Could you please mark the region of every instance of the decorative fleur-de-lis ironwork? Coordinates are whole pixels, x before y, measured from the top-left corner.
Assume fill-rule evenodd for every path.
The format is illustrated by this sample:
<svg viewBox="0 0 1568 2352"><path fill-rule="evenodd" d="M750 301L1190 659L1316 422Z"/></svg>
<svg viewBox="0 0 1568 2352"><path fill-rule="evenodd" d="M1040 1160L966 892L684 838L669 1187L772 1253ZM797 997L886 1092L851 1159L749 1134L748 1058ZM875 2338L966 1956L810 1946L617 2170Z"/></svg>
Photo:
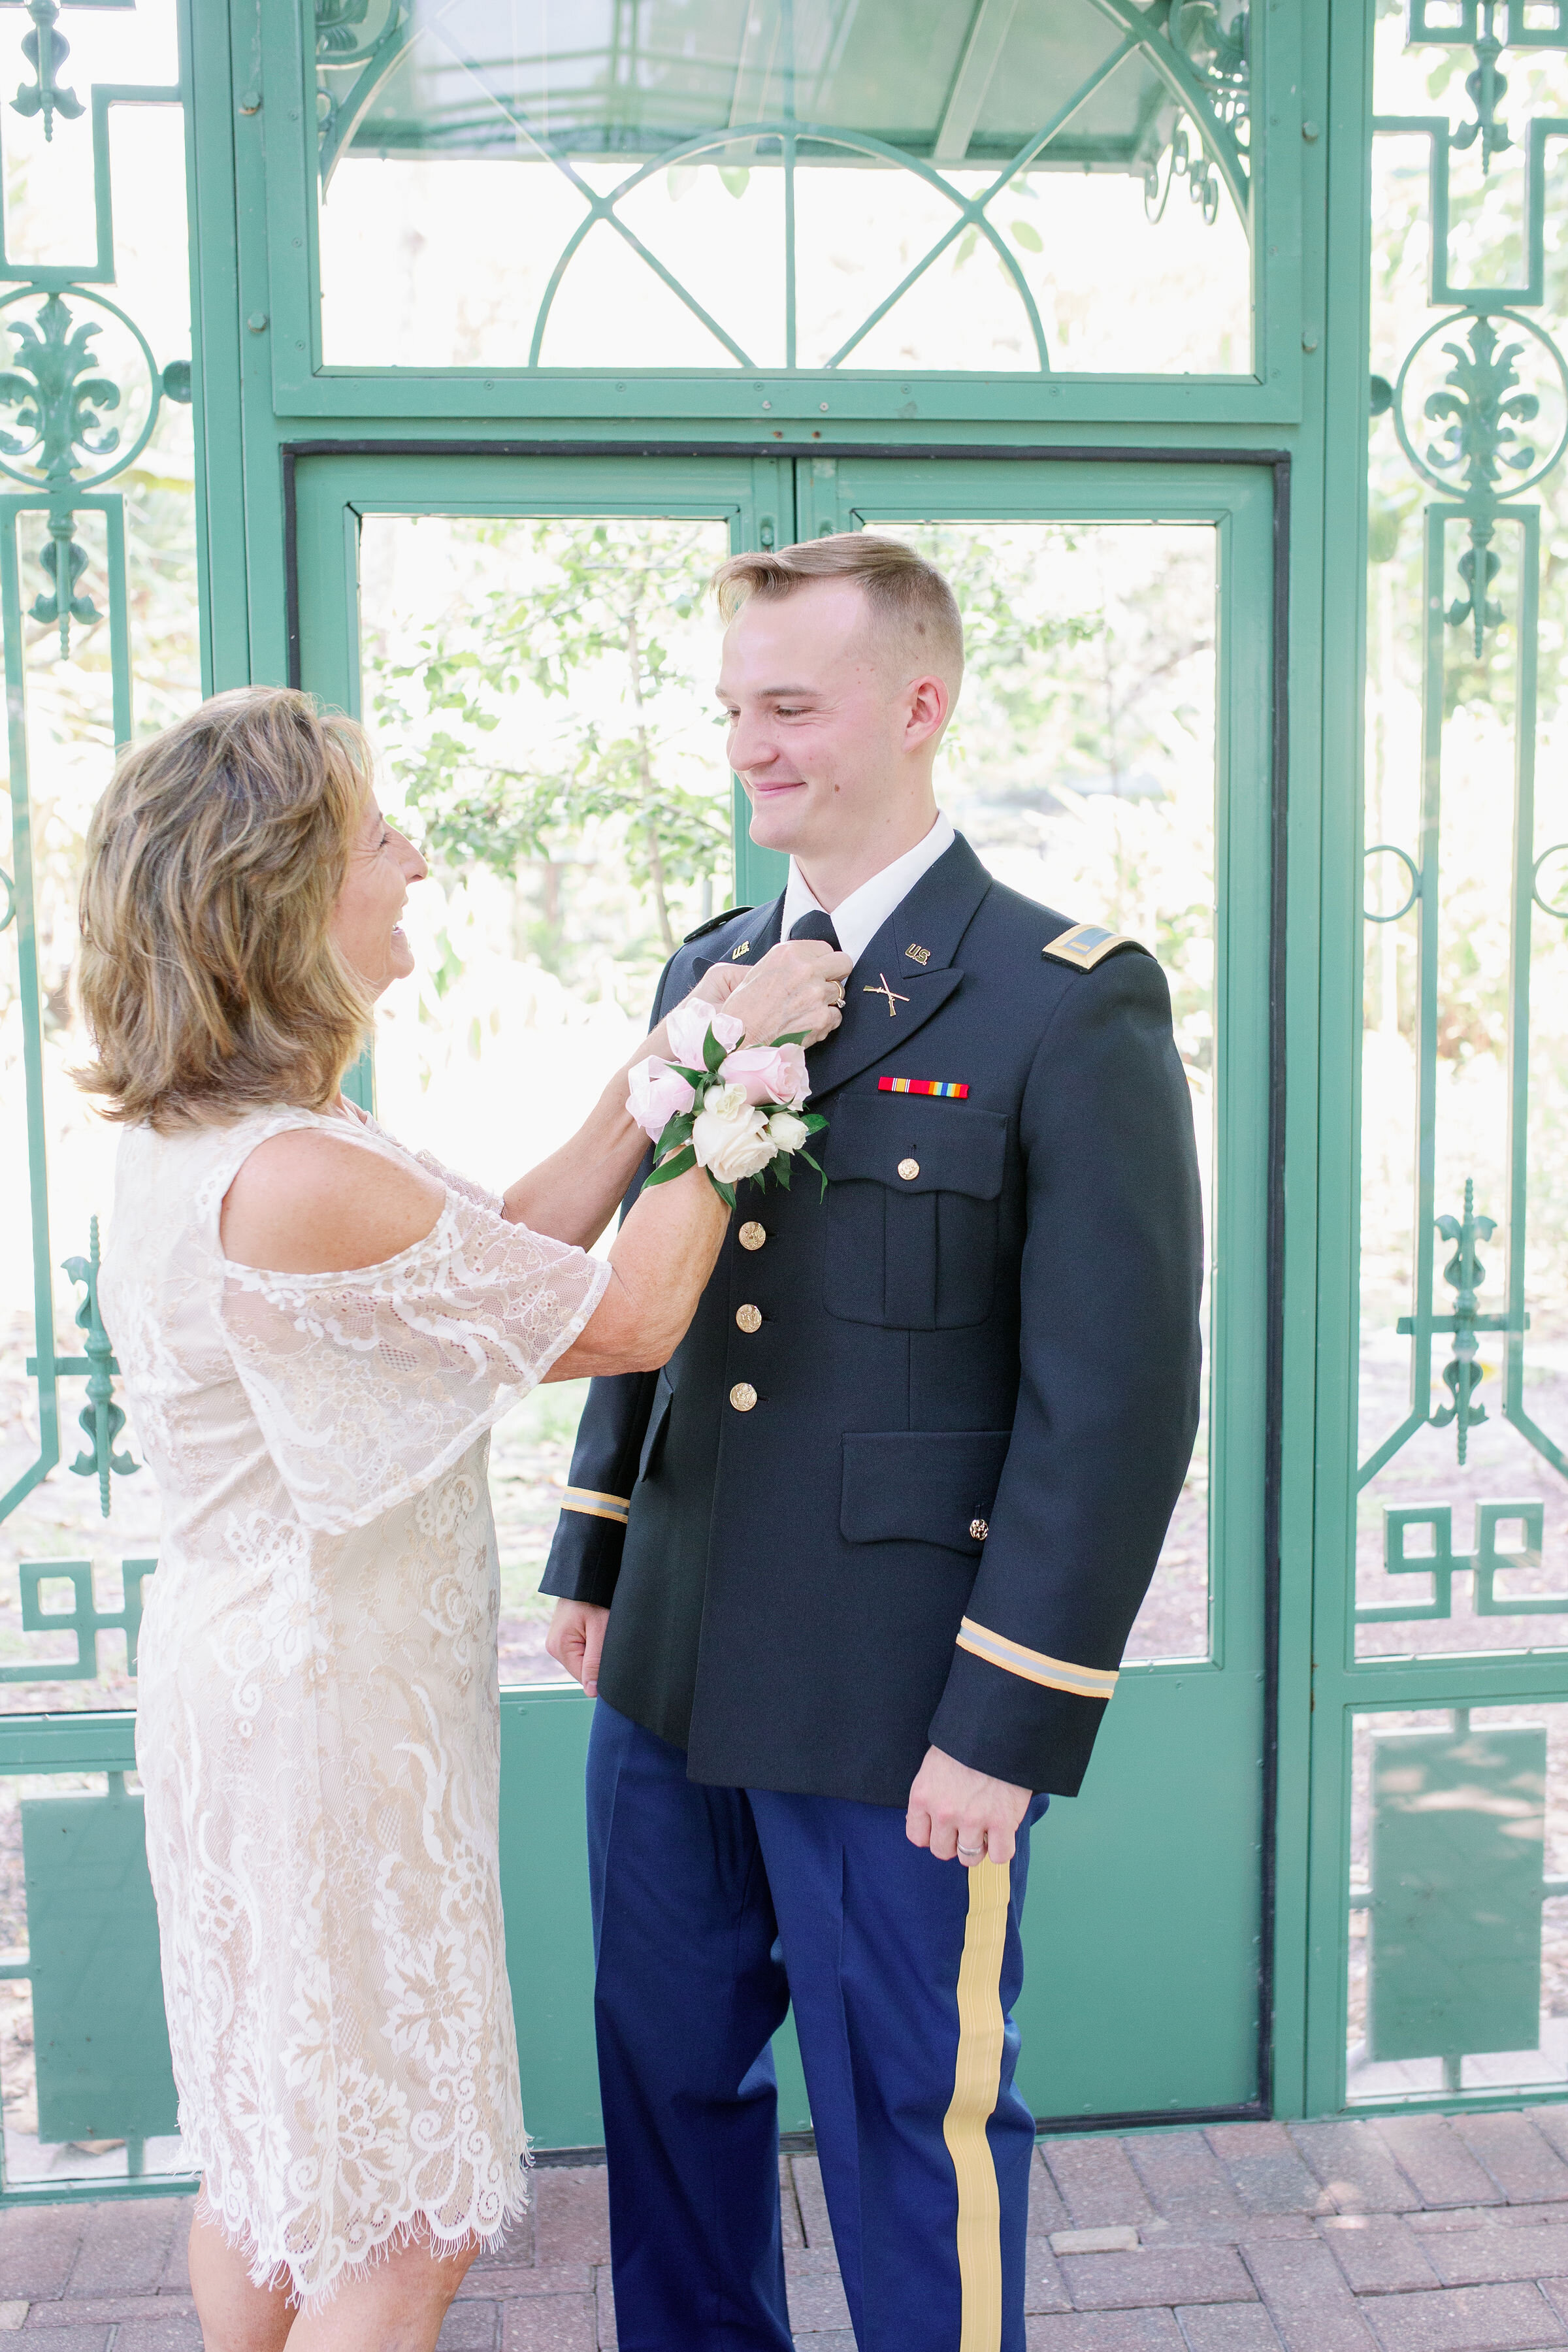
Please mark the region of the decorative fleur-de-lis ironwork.
<svg viewBox="0 0 1568 2352"><path fill-rule="evenodd" d="M29 609L32 617L43 624L58 624L61 659L68 656L70 622L91 625L102 617L89 595L77 593L77 585L89 562L86 549L75 538L73 514L50 515L48 539L37 560L51 585L37 596Z"/></svg>
<svg viewBox="0 0 1568 2352"><path fill-rule="evenodd" d="M71 121L80 117L85 110L81 100L59 83L57 73L69 52L69 43L56 28L59 12L59 0L26 0L33 28L22 37L22 53L34 70L34 82L21 85L12 103L14 110L26 118L41 114L46 140L51 142L56 114Z"/></svg>
<svg viewBox="0 0 1568 2352"><path fill-rule="evenodd" d="M1239 10L1228 32L1220 25L1217 0L1179 0L1168 17L1172 43L1209 86L1217 89L1246 85L1248 70L1248 11Z"/></svg>
<svg viewBox="0 0 1568 2352"><path fill-rule="evenodd" d="M1426 460L1435 469L1464 475L1463 494L1468 515L1468 545L1458 566L1467 594L1451 602L1446 617L1453 627L1472 623L1476 656L1482 654L1486 631L1500 625L1503 612L1488 594L1501 561L1491 550L1500 469L1527 474L1537 460L1533 446L1520 439L1515 426L1536 418L1540 404L1535 394L1516 389L1521 381L1515 363L1525 345L1520 341L1504 344L1491 318L1479 314L1470 320L1466 345L1447 341L1442 349L1454 362L1441 388L1424 403L1426 418L1447 426L1438 440L1427 445Z"/></svg>
<svg viewBox="0 0 1568 2352"><path fill-rule="evenodd" d="M315 14L318 57L336 62L358 46L361 31L369 14L370 0L317 0Z"/></svg>
<svg viewBox="0 0 1568 2352"><path fill-rule="evenodd" d="M1456 1247L1444 1270L1444 1280L1456 1291L1453 1315L1433 1318L1432 1329L1453 1334L1453 1352L1442 1376L1453 1401L1429 1416L1433 1428L1455 1425L1458 1464L1466 1463L1468 1430L1488 1419L1486 1408L1473 1402L1474 1393L1486 1373L1478 1360L1477 1332L1505 1328L1507 1318L1477 1314L1477 1291L1486 1281L1486 1269L1477 1255L1477 1243L1489 1241L1496 1230L1495 1220L1474 1213L1472 1180L1466 1180L1463 1213L1460 1219L1446 1214L1436 1220L1436 1231Z"/></svg>
<svg viewBox="0 0 1568 2352"><path fill-rule="evenodd" d="M1481 0L1481 27L1473 43L1477 62L1475 70L1467 78L1465 88L1476 109L1476 120L1451 130L1448 142L1453 148L1465 150L1479 142L1483 173L1489 173L1491 156L1511 146L1510 134L1498 118L1498 110L1509 88L1506 79L1497 68L1503 44L1494 32L1494 0Z"/></svg>
<svg viewBox="0 0 1568 2352"><path fill-rule="evenodd" d="M48 294L33 320L18 320L10 328L18 346L11 367L0 373L0 404L15 408L24 438L0 431L0 448L13 455L29 454L51 488L69 481L79 448L91 458L108 455L119 446L119 429L106 425L100 412L119 406L120 390L109 377L89 373L99 362L90 346L100 329L93 320L73 325L73 314L59 293Z"/></svg>
<svg viewBox="0 0 1568 2352"><path fill-rule="evenodd" d="M1229 130L1240 154L1245 155L1249 99L1248 18L1246 9L1239 11L1228 31L1221 26L1217 0L1177 0L1166 22L1171 43L1209 99L1215 117ZM1144 173L1144 209L1150 221L1161 221L1176 181L1185 179L1189 196L1210 226L1217 217L1221 197L1221 178L1200 138L1194 150L1184 121L1178 121L1164 156L1148 163Z"/></svg>
<svg viewBox="0 0 1568 2352"><path fill-rule="evenodd" d="M141 1467L127 1454L114 1452L114 1444L126 1422L124 1412L113 1401L112 1345L101 1321L99 1305L100 1235L98 1217L90 1221L89 1257L74 1256L64 1262L64 1271L85 1291L75 1321L84 1334L84 1350L89 1368L87 1384L87 1403L79 1420L89 1444L70 1465L73 1474L98 1477L101 1516L110 1516L110 1474L132 1475Z"/></svg>
<svg viewBox="0 0 1568 2352"><path fill-rule="evenodd" d="M91 346L100 326L91 320L75 323L68 305L58 293L49 293L32 320L17 320L10 327L17 346L11 367L0 373L0 405L13 410L19 432L0 431L0 451L26 457L39 469L52 495L48 540L38 561L47 584L30 608L34 619L58 625L61 656L68 653L70 623L92 624L101 617L90 598L77 589L89 558L75 536L68 490L80 454L92 460L111 454L120 444L119 429L106 423L103 413L120 405L120 390L108 376L89 373L99 363Z"/></svg>

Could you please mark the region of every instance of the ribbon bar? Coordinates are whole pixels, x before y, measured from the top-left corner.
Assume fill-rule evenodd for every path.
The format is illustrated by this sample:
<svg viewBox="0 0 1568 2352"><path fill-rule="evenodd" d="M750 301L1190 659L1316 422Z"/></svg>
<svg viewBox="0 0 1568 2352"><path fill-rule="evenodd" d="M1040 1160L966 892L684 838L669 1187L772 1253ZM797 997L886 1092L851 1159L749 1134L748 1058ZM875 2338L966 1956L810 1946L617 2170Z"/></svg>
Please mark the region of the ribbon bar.
<svg viewBox="0 0 1568 2352"><path fill-rule="evenodd" d="M962 1099L968 1097L969 1087L965 1083L923 1080L881 1076L878 1081L879 1090L889 1093Z"/></svg>

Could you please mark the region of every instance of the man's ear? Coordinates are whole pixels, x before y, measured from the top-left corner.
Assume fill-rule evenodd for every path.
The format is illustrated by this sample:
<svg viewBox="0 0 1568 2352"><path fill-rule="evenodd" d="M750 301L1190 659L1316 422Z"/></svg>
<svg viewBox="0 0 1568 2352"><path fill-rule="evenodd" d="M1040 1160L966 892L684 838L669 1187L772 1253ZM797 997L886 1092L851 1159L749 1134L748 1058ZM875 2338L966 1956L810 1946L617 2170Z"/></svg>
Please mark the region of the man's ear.
<svg viewBox="0 0 1568 2352"><path fill-rule="evenodd" d="M940 735L950 715L952 697L945 682L934 674L926 674L913 679L905 689L904 703L906 714L904 734L905 749L913 750Z"/></svg>

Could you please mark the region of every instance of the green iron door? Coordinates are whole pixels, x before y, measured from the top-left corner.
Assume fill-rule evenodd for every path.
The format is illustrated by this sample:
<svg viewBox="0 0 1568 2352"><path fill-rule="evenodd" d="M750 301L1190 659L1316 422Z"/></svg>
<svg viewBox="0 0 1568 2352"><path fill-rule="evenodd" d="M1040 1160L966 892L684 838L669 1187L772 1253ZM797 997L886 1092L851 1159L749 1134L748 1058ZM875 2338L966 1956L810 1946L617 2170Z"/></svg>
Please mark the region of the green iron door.
<svg viewBox="0 0 1568 2352"><path fill-rule="evenodd" d="M422 920L423 974L384 1024L374 1083L388 1123L487 1175L551 1142L526 1117L542 1071L595 1085L668 944L706 911L777 889L784 863L751 846L710 712L715 639L702 580L725 550L867 526L911 534L950 572L966 612L969 674L939 785L944 803L999 877L1078 919L1101 920L1147 940L1168 970L1205 1175L1210 1255L1207 1404L1196 1458L1082 1798L1054 1809L1035 1845L1021 2083L1039 2116L1058 2121L1247 2110L1266 2097L1268 1244L1275 514L1269 466L884 457L342 455L296 460L295 647L301 683L363 717L378 736L389 803L425 828L437 874ZM585 1883L577 1789L588 1707L544 1676L536 1584L575 1402L565 1389L530 1401L525 1431L496 1441L502 1559L503 1855L511 1969L531 2126L543 2146L596 2142ZM808 2122L795 2053L781 2050L784 2126Z"/></svg>

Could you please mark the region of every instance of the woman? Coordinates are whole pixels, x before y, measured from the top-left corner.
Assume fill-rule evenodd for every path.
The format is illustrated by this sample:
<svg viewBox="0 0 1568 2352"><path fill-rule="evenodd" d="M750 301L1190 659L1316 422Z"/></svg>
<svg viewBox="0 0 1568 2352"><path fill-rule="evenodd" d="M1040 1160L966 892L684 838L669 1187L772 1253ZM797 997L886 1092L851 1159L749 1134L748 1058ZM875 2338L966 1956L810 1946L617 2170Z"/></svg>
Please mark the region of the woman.
<svg viewBox="0 0 1568 2352"><path fill-rule="evenodd" d="M422 2352L476 2251L523 2207L525 2147L498 1885L497 1567L485 1466L490 1424L538 1381L659 1365L680 1339L719 1251L725 1212L700 1172L641 1196L602 1265L584 1253L606 1224L644 1150L619 1070L574 1140L497 1198L399 1145L340 1095L377 993L413 965L397 918L424 861L376 810L363 735L292 691L258 688L220 696L124 759L91 824L82 898L82 1000L100 1057L83 1080L125 1126L101 1301L166 1516L163 1550L142 1637L138 1748L182 2132L203 2173L190 2269L207 2352ZM732 992L752 1039L831 1029L843 958L792 942Z"/></svg>

